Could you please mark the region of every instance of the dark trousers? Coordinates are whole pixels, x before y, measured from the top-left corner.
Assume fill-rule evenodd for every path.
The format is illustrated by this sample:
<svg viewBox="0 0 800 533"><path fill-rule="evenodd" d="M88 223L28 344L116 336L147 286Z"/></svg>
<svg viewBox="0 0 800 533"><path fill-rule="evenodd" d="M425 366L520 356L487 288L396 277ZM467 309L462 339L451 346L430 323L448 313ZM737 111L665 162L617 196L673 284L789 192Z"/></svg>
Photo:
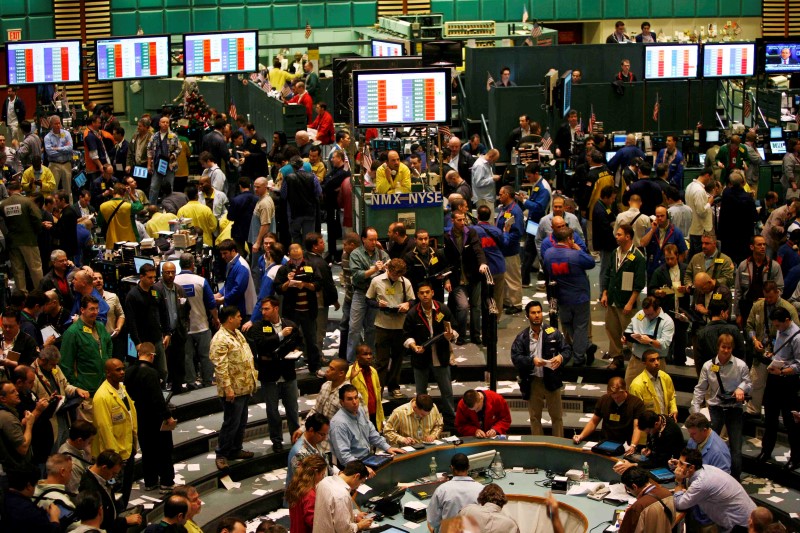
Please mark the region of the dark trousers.
<svg viewBox="0 0 800 533"><path fill-rule="evenodd" d="M339 352L338 357L342 359L347 359L347 353L349 330L351 300L345 299L342 305L342 318L339 325L340 337Z"/></svg>
<svg viewBox="0 0 800 533"><path fill-rule="evenodd" d="M116 478L119 488L120 498L117 499L115 504L117 508L118 513L123 511L127 508L131 492L134 478L135 457L137 450L134 440L130 457L123 462L123 466Z"/></svg>
<svg viewBox="0 0 800 533"><path fill-rule="evenodd" d="M144 482L145 486L152 486L157 485L170 486L174 485L174 473L172 453L173 449L172 431L160 431L161 421L148 421L142 424L144 420L140 420L138 437L142 455L142 465Z"/></svg>
<svg viewBox="0 0 800 533"><path fill-rule="evenodd" d="M326 218L328 245L328 254L336 261L341 261L341 252L337 248L337 241L342 235L342 228L339 214L340 212L338 206L328 206L326 209Z"/></svg>
<svg viewBox="0 0 800 533"><path fill-rule="evenodd" d="M448 299L448 305L457 323L453 325L461 338L465 338L468 325L471 339L473 342L480 337L481 329L481 282L475 282L464 285L459 285L453 288Z"/></svg>
<svg viewBox="0 0 800 533"><path fill-rule="evenodd" d="M537 249L535 243L535 237L528 234L525 239L523 250L522 267L522 284L526 285L530 284L531 272L535 260L537 256Z"/></svg>
<svg viewBox="0 0 800 533"><path fill-rule="evenodd" d="M236 396L232 402L226 401L224 397L220 397L223 407L223 422L219 432L218 443L215 453L218 458L233 458L243 449L242 445L246 426L248 418L248 406L250 395L243 395L241 396Z"/></svg>
<svg viewBox="0 0 800 533"><path fill-rule="evenodd" d="M173 334L170 340L169 346L166 350L166 355L168 374L168 379L172 386L172 391L176 392L180 392L185 382L186 373L185 368L185 358L186 336Z"/></svg>
<svg viewBox="0 0 800 533"><path fill-rule="evenodd" d="M800 461L800 426L795 422L791 411L800 409L797 395L800 384L800 376L795 375L782 377L777 375L768 374L764 397L765 419L766 426L762 441L762 450L766 455L771 455L776 444L778 425L778 417L781 416L789 439L792 461Z"/></svg>
<svg viewBox="0 0 800 533"><path fill-rule="evenodd" d="M265 396L270 438L273 444L279 444L283 442L282 433L282 422L279 410L278 402L282 401L285 411L289 434L293 434L299 427L298 402L299 393L296 380L275 382L277 381L263 381L262 379L261 383Z"/></svg>
<svg viewBox="0 0 800 533"><path fill-rule="evenodd" d="M292 312L289 310L285 310L284 314L286 318L296 323L300 326L305 345L305 355L308 365L309 372L316 373L320 366L320 348L317 344L316 339L316 315L308 311L298 312Z"/></svg>
<svg viewBox="0 0 800 533"><path fill-rule="evenodd" d="M379 379L382 387L386 387L389 392L398 390L400 385L399 381L401 368L405 351L403 333L403 329L387 329L376 326L376 358L375 367L378 373Z"/></svg>
<svg viewBox="0 0 800 533"><path fill-rule="evenodd" d="M713 430L720 435L723 426L727 427L728 436L728 440L731 456L731 475L738 480L741 473L742 463L743 415L744 411L741 407L735 407L724 409L718 406L709 406L709 413L711 417L711 425Z"/></svg>
<svg viewBox="0 0 800 533"><path fill-rule="evenodd" d="M689 258L693 257L696 254L702 252L701 243L702 235L690 235L689 238L690 241Z"/></svg>
<svg viewBox="0 0 800 533"><path fill-rule="evenodd" d="M674 324L675 331L672 344L670 345L669 352L671 354L672 362L675 365L682 366L686 364L686 350L688 342L688 332L689 324L675 319Z"/></svg>

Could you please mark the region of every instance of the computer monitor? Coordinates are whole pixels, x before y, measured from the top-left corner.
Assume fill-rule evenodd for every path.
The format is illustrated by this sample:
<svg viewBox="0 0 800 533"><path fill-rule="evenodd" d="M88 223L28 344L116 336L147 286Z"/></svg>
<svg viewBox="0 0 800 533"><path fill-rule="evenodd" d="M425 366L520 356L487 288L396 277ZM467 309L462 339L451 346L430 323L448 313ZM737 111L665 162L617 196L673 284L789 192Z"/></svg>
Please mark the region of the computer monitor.
<svg viewBox="0 0 800 533"><path fill-rule="evenodd" d="M627 135L625 134L614 134L613 137L613 147L621 147L625 146Z"/></svg>
<svg viewBox="0 0 800 533"><path fill-rule="evenodd" d="M786 151L785 141L770 141L770 147L772 155L785 155Z"/></svg>
<svg viewBox="0 0 800 533"><path fill-rule="evenodd" d="M706 155L707 154L699 154L699 162L700 166L704 166L705 165Z"/></svg>
<svg viewBox="0 0 800 533"><path fill-rule="evenodd" d="M151 264L149 265L155 266L154 259L150 257L134 256L133 260L134 262L134 267L137 276L139 274L140 268L146 264Z"/></svg>
<svg viewBox="0 0 800 533"><path fill-rule="evenodd" d="M606 161L609 162L610 162L612 158L616 155L616 152L606 152Z"/></svg>
<svg viewBox="0 0 800 533"><path fill-rule="evenodd" d="M775 127L770 127L770 139L783 139L783 129L779 126Z"/></svg>
<svg viewBox="0 0 800 533"><path fill-rule="evenodd" d="M490 468L496 454L496 450L492 449L487 451L469 455L467 457L469 461L469 472L481 472Z"/></svg>
<svg viewBox="0 0 800 533"><path fill-rule="evenodd" d="M714 143L719 142L720 137L720 133L719 130L706 130L706 136L705 141L708 143Z"/></svg>

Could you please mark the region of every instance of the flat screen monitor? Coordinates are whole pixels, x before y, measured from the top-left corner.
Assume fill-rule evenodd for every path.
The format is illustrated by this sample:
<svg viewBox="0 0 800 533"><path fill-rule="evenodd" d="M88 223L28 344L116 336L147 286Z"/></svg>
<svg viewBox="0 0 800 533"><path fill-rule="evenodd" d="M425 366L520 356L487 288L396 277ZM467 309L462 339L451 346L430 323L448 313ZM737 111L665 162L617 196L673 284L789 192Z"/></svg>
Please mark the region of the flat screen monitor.
<svg viewBox="0 0 800 533"><path fill-rule="evenodd" d="M467 457L469 461L469 472L480 471L484 471L490 467L496 454L496 450L490 450L469 455Z"/></svg>
<svg viewBox="0 0 800 533"><path fill-rule="evenodd" d="M752 76L755 71L755 43L708 43L703 46L703 77L710 78L741 77Z"/></svg>
<svg viewBox="0 0 800 533"><path fill-rule="evenodd" d="M459 41L442 40L438 41L423 42L422 47L422 56L423 66L435 66L460 67L463 63L463 43Z"/></svg>
<svg viewBox="0 0 800 533"><path fill-rule="evenodd" d="M81 83L81 40L55 40L53 41L30 41L10 42L6 43L7 53L7 72L9 85L59 84Z"/></svg>
<svg viewBox="0 0 800 533"><path fill-rule="evenodd" d="M571 109L571 101L572 79L572 72L571 70L561 75L562 93L561 95L562 99L562 116L565 118Z"/></svg>
<svg viewBox="0 0 800 533"><path fill-rule="evenodd" d="M616 147L621 147L625 146L627 135L625 134L614 134L613 137L613 146Z"/></svg>
<svg viewBox="0 0 800 533"><path fill-rule="evenodd" d="M644 76L645 80L692 79L696 78L698 73L698 44L677 44L675 45L648 45L644 46L645 62Z"/></svg>
<svg viewBox="0 0 800 533"><path fill-rule="evenodd" d="M411 126L418 125L449 124L451 115L450 68L428 68L422 69L379 70L361 70L353 71L353 106L356 126L361 127Z"/></svg>
<svg viewBox="0 0 800 533"><path fill-rule="evenodd" d="M758 153L761 158L762 159L766 159L765 151L763 147L758 147L756 148Z"/></svg>
<svg viewBox="0 0 800 533"><path fill-rule="evenodd" d="M770 139L783 139L783 129L779 126L777 127L770 127Z"/></svg>
<svg viewBox="0 0 800 533"><path fill-rule="evenodd" d="M152 36L140 36L100 39L95 41L96 62L95 60L97 81L115 81L166 77L170 77L170 40L168 35L156 35Z"/></svg>
<svg viewBox="0 0 800 533"><path fill-rule="evenodd" d="M769 74L784 73L791 73L800 71L800 41L794 41L777 40L769 42L765 41L763 45L763 57L761 58L765 73Z"/></svg>
<svg viewBox="0 0 800 533"><path fill-rule="evenodd" d="M610 162L612 158L616 155L616 152L608 151L610 152L606 152L606 161L609 162Z"/></svg>
<svg viewBox="0 0 800 533"><path fill-rule="evenodd" d="M706 130L706 136L705 141L708 143L714 143L719 142L720 134L719 130Z"/></svg>
<svg viewBox="0 0 800 533"><path fill-rule="evenodd" d="M136 346L132 339L130 335L128 335L127 338L128 342L127 343L127 353L128 357L135 359L139 358L138 357L138 352L136 348Z"/></svg>
<svg viewBox="0 0 800 533"><path fill-rule="evenodd" d="M786 151L785 141L770 141L770 150L773 155L785 155Z"/></svg>
<svg viewBox="0 0 800 533"><path fill-rule="evenodd" d="M704 166L705 165L706 155L707 154L699 154L699 162L700 166Z"/></svg>
<svg viewBox="0 0 800 533"><path fill-rule="evenodd" d="M378 40L372 40L371 44L372 48L372 57L386 57L401 56L405 55L405 45L401 42Z"/></svg>
<svg viewBox="0 0 800 533"><path fill-rule="evenodd" d="M155 266L154 259L150 257L134 256L134 268L137 276L139 274L140 268L146 264L150 265Z"/></svg>
<svg viewBox="0 0 800 533"><path fill-rule="evenodd" d="M187 76L198 76L253 72L257 71L257 30L244 30L237 32L219 32L184 35L184 71Z"/></svg>

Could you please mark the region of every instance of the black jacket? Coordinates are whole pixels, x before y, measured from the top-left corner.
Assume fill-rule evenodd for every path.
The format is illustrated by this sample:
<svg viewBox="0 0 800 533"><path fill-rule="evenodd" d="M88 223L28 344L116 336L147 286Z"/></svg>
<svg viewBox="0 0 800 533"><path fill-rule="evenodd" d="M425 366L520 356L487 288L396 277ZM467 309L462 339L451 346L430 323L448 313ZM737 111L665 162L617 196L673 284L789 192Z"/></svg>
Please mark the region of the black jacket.
<svg viewBox="0 0 800 533"><path fill-rule="evenodd" d="M615 239L613 228L617 213L616 204L606 207L599 199L594 205L592 217L592 246L593 250L612 252L618 247Z"/></svg>
<svg viewBox="0 0 800 533"><path fill-rule="evenodd" d="M235 196L230 202L228 213L228 217L233 223L231 234L234 241L238 243L248 242L250 226L254 210L259 201L258 197L250 191L243 192Z"/></svg>
<svg viewBox="0 0 800 533"><path fill-rule="evenodd" d="M396 242L390 240L387 247L387 252L390 258L394 259L397 258L403 259L406 254L410 252L415 248L416 244L414 237L407 236L406 241L402 244L394 243Z"/></svg>
<svg viewBox="0 0 800 533"><path fill-rule="evenodd" d="M126 297L124 306L127 319L125 323L128 329L131 339L135 345L145 342L151 342L155 344L161 341L164 334L169 332L167 328L169 323L166 305L163 295L153 286L150 291L143 291L139 284L130 289Z"/></svg>
<svg viewBox="0 0 800 533"><path fill-rule="evenodd" d="M100 527L108 533L126 533L127 529L126 518L118 516L114 501L106 488L102 486L93 472L87 468L83 474L79 484L79 492L90 491L96 492L100 496L103 510L103 520Z"/></svg>
<svg viewBox="0 0 800 533"><path fill-rule="evenodd" d="M229 148L222 133L216 130L212 130L203 136L202 149L211 153L216 163L221 167L228 164L231 156Z"/></svg>
<svg viewBox="0 0 800 533"><path fill-rule="evenodd" d="M315 216L318 210L318 201L314 181L318 179L313 173L301 169L290 173L284 177L286 190L286 202L293 217L306 216Z"/></svg>
<svg viewBox="0 0 800 533"><path fill-rule="evenodd" d="M26 109L24 101L18 96L17 96L14 103L14 110L17 116L18 124L27 119L26 118ZM9 98L6 98L3 104L1 120L4 122L7 122L8 108Z"/></svg>
<svg viewBox="0 0 800 533"><path fill-rule="evenodd" d="M413 247L403 258L407 266L406 276L412 284L415 294L419 285L423 281L428 281L433 285L434 293L434 300L443 301L444 297L444 288L443 290L444 279L436 279L438 274L447 270L448 263L442 250L435 250L429 247L427 255L420 253L417 247Z"/></svg>
<svg viewBox="0 0 800 533"><path fill-rule="evenodd" d="M669 459L675 458L679 458L682 451L686 444L680 427L671 417L666 417L666 426L659 434L649 435L647 439L647 447L650 451L646 462L639 465L649 469L656 468L666 467Z"/></svg>
<svg viewBox="0 0 800 533"><path fill-rule="evenodd" d="M288 382L296 379L295 359L286 360L285 356L295 350L304 351L305 347L302 333L298 325L287 319L281 318L281 328L291 327L293 333L281 340L269 321L261 320L256 321L247 333L248 340L254 348L258 365L259 379L263 382L274 382L281 378Z"/></svg>
<svg viewBox="0 0 800 533"><path fill-rule="evenodd" d="M652 274L648 282L648 295L654 295L655 291L665 287L672 288L672 281L669 274L669 270L666 264L661 264ZM674 295L668 295L659 299L662 309L670 314L675 311L675 300ZM684 294L679 297L678 302L679 307L685 310L690 309L690 298L688 294ZM685 272L687 267L686 263L679 262L678 267L680 275L680 280L684 280Z"/></svg>
<svg viewBox="0 0 800 533"><path fill-rule="evenodd" d="M70 205L62 211L61 217L55 225L52 232L53 242L53 246L64 251L70 259L74 258L78 250L77 232L76 229L77 222L80 217L80 213L74 205Z"/></svg>
<svg viewBox="0 0 800 533"><path fill-rule="evenodd" d="M564 338L560 331L546 324L542 324L542 331L540 335L542 346L542 359L549 360L560 354L564 360L557 370L553 370L547 367L543 367L543 377L545 388L549 391L554 391L559 389L563 386L561 370L571 358L572 352L570 345L566 343ZM530 394L530 389L534 367L533 359L530 353L530 327L526 327L523 331L519 333L512 344L511 353L512 362L519 373L519 380L521 392L524 398L528 398Z"/></svg>
<svg viewBox="0 0 800 533"><path fill-rule="evenodd" d="M465 226L463 229L463 245L459 250L454 237L455 228L453 227L450 232L444 235L444 251L448 264L453 267L449 278L453 287L460 285L462 262L465 270L465 276L470 283L478 282L482 279L479 270L480 265L487 262L477 234L474 229L469 228Z"/></svg>
<svg viewBox="0 0 800 533"><path fill-rule="evenodd" d="M411 307L407 314L404 322L403 339L413 338L417 345L421 345L436 336L445 332L445 322L450 322L452 330L456 330L453 320L453 316L448 307L438 301L433 300L432 323L433 334L431 334L424 313L418 304ZM450 342L443 336L436 341L437 355L440 365L446 367L450 365L450 357L451 349ZM432 366L432 350L429 345L421 355L411 351L411 363L414 368L426 369Z"/></svg>
<svg viewBox="0 0 800 533"><path fill-rule="evenodd" d="M151 363L141 360L131 365L126 370L124 380L125 387L137 407L137 411L139 432L146 431L159 431L162 421L169 419L171 414L161 390L158 371Z"/></svg>
<svg viewBox="0 0 800 533"><path fill-rule="evenodd" d="M338 291L335 284L330 267L327 262L320 255L307 251L305 254L305 259L320 276L321 280L321 286L323 301L323 306L327 307L338 302Z"/></svg>
<svg viewBox="0 0 800 533"><path fill-rule="evenodd" d="M572 140L571 128L568 123L565 123L557 130L554 143L561 152L560 158L567 159L571 156Z"/></svg>
<svg viewBox="0 0 800 533"><path fill-rule="evenodd" d="M189 317L191 308L183 287L177 284L174 284L177 300L177 325L171 332L172 338L170 342L172 343L179 339L181 343L186 340L189 324ZM163 281L159 281L153 287L165 298L169 296L165 289ZM164 308L167 313L167 321L163 324L168 325L168 307L164 298ZM183 305L179 300L184 299Z"/></svg>
<svg viewBox="0 0 800 533"><path fill-rule="evenodd" d="M35 504L28 498L16 491L8 491L5 496L2 514L3 518L0 528L7 532L18 531L29 531L39 533L59 533L61 530L60 524L56 522L50 522L49 517L46 511Z"/></svg>
<svg viewBox="0 0 800 533"><path fill-rule="evenodd" d="M300 289L290 287L284 290L283 285L289 280L288 275L290 271L295 273L294 279L314 284L314 290L302 289L307 295L309 311L309 316L315 319L318 313L317 302L317 292L322 286L322 279L319 272L309 263L304 260L297 266L290 263L281 266L278 270L273 285L276 293L283 296L281 308L284 315L294 317L295 311Z"/></svg>

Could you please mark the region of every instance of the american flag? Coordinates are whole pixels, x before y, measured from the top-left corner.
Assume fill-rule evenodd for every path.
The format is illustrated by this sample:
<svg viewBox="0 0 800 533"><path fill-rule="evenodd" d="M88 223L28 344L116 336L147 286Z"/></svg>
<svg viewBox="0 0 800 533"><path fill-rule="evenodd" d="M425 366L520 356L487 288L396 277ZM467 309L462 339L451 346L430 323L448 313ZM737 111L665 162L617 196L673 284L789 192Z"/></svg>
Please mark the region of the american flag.
<svg viewBox="0 0 800 533"><path fill-rule="evenodd" d="M527 8L527 6L524 6L524 8L522 16L522 23L524 24L528 21L529 15Z"/></svg>
<svg viewBox="0 0 800 533"><path fill-rule="evenodd" d="M259 74L257 73L251 73L249 77L250 81L254 83L259 83Z"/></svg>
<svg viewBox="0 0 800 533"><path fill-rule="evenodd" d="M491 73L487 71L487 90L488 92L491 88L491 87L495 85L495 81L492 76Z"/></svg>
<svg viewBox="0 0 800 533"><path fill-rule="evenodd" d="M542 139L541 148L541 149L546 150L550 150L550 148L553 142L552 138L549 132L550 131L547 131Z"/></svg>
<svg viewBox="0 0 800 533"><path fill-rule="evenodd" d="M237 116L237 109L234 101L232 99L229 108L229 116L232 120L236 120Z"/></svg>
<svg viewBox="0 0 800 533"><path fill-rule="evenodd" d="M448 140L451 136L452 138L452 133L449 127L450 126L440 126L438 129L441 134L445 140Z"/></svg>
<svg viewBox="0 0 800 533"><path fill-rule="evenodd" d="M596 116L593 109L593 105L591 105L590 118L587 130L589 134L592 134L594 127L595 122L596 120Z"/></svg>
<svg viewBox="0 0 800 533"><path fill-rule="evenodd" d="M305 27L305 38L308 39L311 37L312 33L312 29L308 20Z"/></svg>
<svg viewBox="0 0 800 533"><path fill-rule="evenodd" d="M531 38L535 39L541 36L543 31L541 26L538 21L534 21L533 24L531 31Z"/></svg>
<svg viewBox="0 0 800 533"><path fill-rule="evenodd" d="M365 176L369 174L371 170L373 159L372 161L371 151L368 144L366 142L363 151L361 161L362 171L362 175Z"/></svg>
<svg viewBox="0 0 800 533"><path fill-rule="evenodd" d="M54 93L52 98L53 102L56 102L60 100L65 97L66 91L56 90Z"/></svg>
<svg viewBox="0 0 800 533"><path fill-rule="evenodd" d="M657 94L656 101L654 105L652 119L657 122L659 118L660 106L660 97L658 93Z"/></svg>
<svg viewBox="0 0 800 533"><path fill-rule="evenodd" d="M743 113L743 118L749 117L752 113L752 103L750 95L748 92L744 92Z"/></svg>
<svg viewBox="0 0 800 533"><path fill-rule="evenodd" d="M575 131L575 135L576 137L580 137L583 135L582 118L577 125Z"/></svg>

